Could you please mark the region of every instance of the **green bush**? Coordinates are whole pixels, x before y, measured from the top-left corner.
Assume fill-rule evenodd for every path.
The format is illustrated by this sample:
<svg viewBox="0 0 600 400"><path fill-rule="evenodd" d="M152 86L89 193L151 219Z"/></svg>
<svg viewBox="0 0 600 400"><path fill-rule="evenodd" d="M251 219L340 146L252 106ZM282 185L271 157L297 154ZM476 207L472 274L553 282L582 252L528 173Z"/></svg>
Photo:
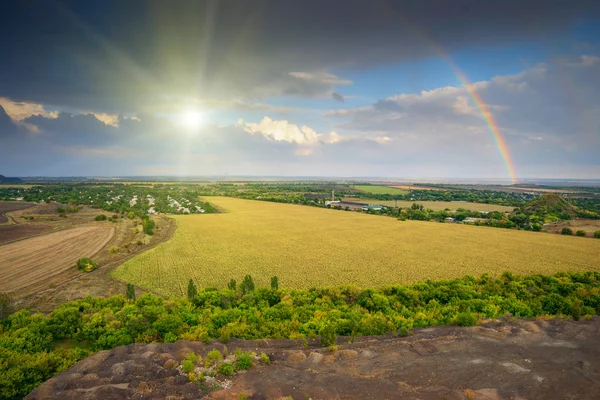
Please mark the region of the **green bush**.
<svg viewBox="0 0 600 400"><path fill-rule="evenodd" d="M82 258L77 261L76 267L80 270L86 272L90 272L98 268L98 264L91 259L89 258Z"/></svg>
<svg viewBox="0 0 600 400"><path fill-rule="evenodd" d="M409 336L409 331L406 327L402 326L398 331L398 336L402 337L406 337Z"/></svg>
<svg viewBox="0 0 600 400"><path fill-rule="evenodd" d="M576 232L576 236L584 237L586 236L586 232L583 230L577 230Z"/></svg>
<svg viewBox="0 0 600 400"><path fill-rule="evenodd" d="M573 233L573 230L571 228L565 227L561 230L561 234L564 235L571 235L572 237Z"/></svg>
<svg viewBox="0 0 600 400"><path fill-rule="evenodd" d="M86 297L61 305L47 316L20 309L0 322L0 398L22 398L37 385L72 365L89 353L133 343L149 343L179 339L208 341L219 337L225 332L229 337L243 339L297 339L321 336L323 347L335 346L336 335L351 336L379 335L392 332L402 335L413 328L437 325L472 325L477 323L477 315L487 318L499 318L508 314L517 317L532 318L543 315L578 317L600 313L600 272L558 273L552 276L538 275L520 276L509 272L495 278L487 275L440 281L429 281L411 285L397 285L384 288L359 290L353 287L314 288L307 290L295 290L260 288L242 295L229 289L200 288L193 303L184 298L168 300L147 293L132 301L124 295L102 298ZM223 357L216 348L206 356L206 366L218 365ZM260 355L264 363L269 357Z"/></svg>
<svg viewBox="0 0 600 400"><path fill-rule="evenodd" d="M596 231L594 233L594 238L599 238L600 240L600 230Z"/></svg>
<svg viewBox="0 0 600 400"><path fill-rule="evenodd" d="M454 324L460 326L472 326L476 325L477 321L477 317L473 314L469 312L462 312L457 315L454 320Z"/></svg>
<svg viewBox="0 0 600 400"><path fill-rule="evenodd" d="M335 326L331 324L327 324L321 329L320 334L320 343L321 347L327 347L335 345L337 341L336 331Z"/></svg>
<svg viewBox="0 0 600 400"><path fill-rule="evenodd" d="M237 358L236 365L236 369L239 370L247 370L251 368L253 364L253 361L249 353L245 352L240 354Z"/></svg>
<svg viewBox="0 0 600 400"><path fill-rule="evenodd" d="M266 353L262 352L260 355L261 361L265 364L270 364L270 359Z"/></svg>
<svg viewBox="0 0 600 400"><path fill-rule="evenodd" d="M103 214L100 214L95 217L96 222L97 221L103 221L107 220L107 216Z"/></svg>
<svg viewBox="0 0 600 400"><path fill-rule="evenodd" d="M190 360L187 359L182 362L182 366L183 372L188 373L194 371L195 367L194 362Z"/></svg>
<svg viewBox="0 0 600 400"><path fill-rule="evenodd" d="M229 363L223 363L219 365L218 369L218 373L222 374L223 375L229 376L233 375L234 371L233 365Z"/></svg>
<svg viewBox="0 0 600 400"><path fill-rule="evenodd" d="M209 352L206 357L205 362L205 367L208 367L212 365L215 365L222 360L222 356L220 351L218 349L214 349Z"/></svg>

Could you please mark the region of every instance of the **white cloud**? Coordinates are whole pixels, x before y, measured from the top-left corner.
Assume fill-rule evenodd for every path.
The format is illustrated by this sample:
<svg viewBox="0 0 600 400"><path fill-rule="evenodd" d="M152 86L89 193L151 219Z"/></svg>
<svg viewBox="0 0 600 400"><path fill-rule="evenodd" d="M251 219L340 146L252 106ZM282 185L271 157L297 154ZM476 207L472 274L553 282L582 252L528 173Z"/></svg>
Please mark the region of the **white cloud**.
<svg viewBox="0 0 600 400"><path fill-rule="evenodd" d="M327 134L319 134L313 129L305 125L300 127L285 120L274 120L266 116L258 123L244 123L242 119L238 120L238 125L243 125L245 131L252 135L259 134L272 141L292 143L303 146L313 146L322 143L332 144L340 141L342 137L334 131ZM308 150L304 149L300 153L305 152L301 155L308 155Z"/></svg>
<svg viewBox="0 0 600 400"><path fill-rule="evenodd" d="M43 105L29 102L16 102L4 97L0 97L0 104L11 118L13 120L19 122L34 115L40 115L47 118L58 118L58 111L47 111Z"/></svg>

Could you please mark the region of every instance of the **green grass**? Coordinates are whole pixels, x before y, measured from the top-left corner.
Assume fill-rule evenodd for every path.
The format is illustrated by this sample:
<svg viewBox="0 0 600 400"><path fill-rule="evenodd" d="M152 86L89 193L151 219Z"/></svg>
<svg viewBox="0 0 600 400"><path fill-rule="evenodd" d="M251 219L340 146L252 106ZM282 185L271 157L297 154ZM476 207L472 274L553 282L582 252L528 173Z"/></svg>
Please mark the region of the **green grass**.
<svg viewBox="0 0 600 400"><path fill-rule="evenodd" d="M499 274L505 271L527 274L588 270L600 272L600 247L596 241L583 238L495 228L414 221L399 221L393 218L304 206L219 197L213 197L210 202L228 212L219 214L174 216L179 226L172 239L126 262L112 272L114 277L164 295L178 297L186 295L188 280L193 279L198 286L224 287L232 279L239 281L247 274L252 275L257 286L269 286L271 277L277 275L281 288L304 288L353 284L360 287L378 287L394 284L408 284L429 279L447 279L471 275L478 276L484 273Z"/></svg>
<svg viewBox="0 0 600 400"><path fill-rule="evenodd" d="M368 193L377 194L403 195L409 194L408 190L399 189L386 186L366 185L354 185L353 187L357 189Z"/></svg>

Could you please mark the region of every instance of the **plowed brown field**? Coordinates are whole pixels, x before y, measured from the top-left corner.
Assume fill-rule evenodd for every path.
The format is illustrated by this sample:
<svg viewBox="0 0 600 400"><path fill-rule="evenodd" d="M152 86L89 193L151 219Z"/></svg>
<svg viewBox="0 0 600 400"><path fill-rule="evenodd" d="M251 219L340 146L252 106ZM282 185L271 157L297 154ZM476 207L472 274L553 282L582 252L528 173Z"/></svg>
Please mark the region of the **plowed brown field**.
<svg viewBox="0 0 600 400"><path fill-rule="evenodd" d="M113 238L116 230L112 227L86 226L40 236L0 246L0 292L10 292L19 290L60 273L65 270L74 267L75 263L79 258L92 256L97 253Z"/></svg>

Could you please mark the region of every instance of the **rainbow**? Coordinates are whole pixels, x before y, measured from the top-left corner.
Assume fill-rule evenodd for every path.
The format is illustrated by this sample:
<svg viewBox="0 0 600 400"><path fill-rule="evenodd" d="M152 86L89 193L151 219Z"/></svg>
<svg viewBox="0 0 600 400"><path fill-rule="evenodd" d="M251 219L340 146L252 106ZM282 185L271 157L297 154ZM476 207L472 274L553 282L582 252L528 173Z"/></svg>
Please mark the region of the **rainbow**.
<svg viewBox="0 0 600 400"><path fill-rule="evenodd" d="M475 85L471 84L463 72L449 59L444 58L448 63L457 77L461 82L467 91L467 92L476 105L485 121L493 137L497 147L504 162L512 184L517 182L515 167L510 154L508 145L497 124L492 114L483 100L477 91Z"/></svg>
<svg viewBox="0 0 600 400"><path fill-rule="evenodd" d="M476 105L487 125L504 163L512 184L518 182L514 164L511 157L508 145L501 131L492 114L472 83L468 79L465 74L454 62L448 53L447 54L441 46L423 30L399 13L399 11L382 2L375 3L387 8L388 13L395 15L414 35L419 37L429 45L449 66L458 79L465 88L469 96Z"/></svg>

